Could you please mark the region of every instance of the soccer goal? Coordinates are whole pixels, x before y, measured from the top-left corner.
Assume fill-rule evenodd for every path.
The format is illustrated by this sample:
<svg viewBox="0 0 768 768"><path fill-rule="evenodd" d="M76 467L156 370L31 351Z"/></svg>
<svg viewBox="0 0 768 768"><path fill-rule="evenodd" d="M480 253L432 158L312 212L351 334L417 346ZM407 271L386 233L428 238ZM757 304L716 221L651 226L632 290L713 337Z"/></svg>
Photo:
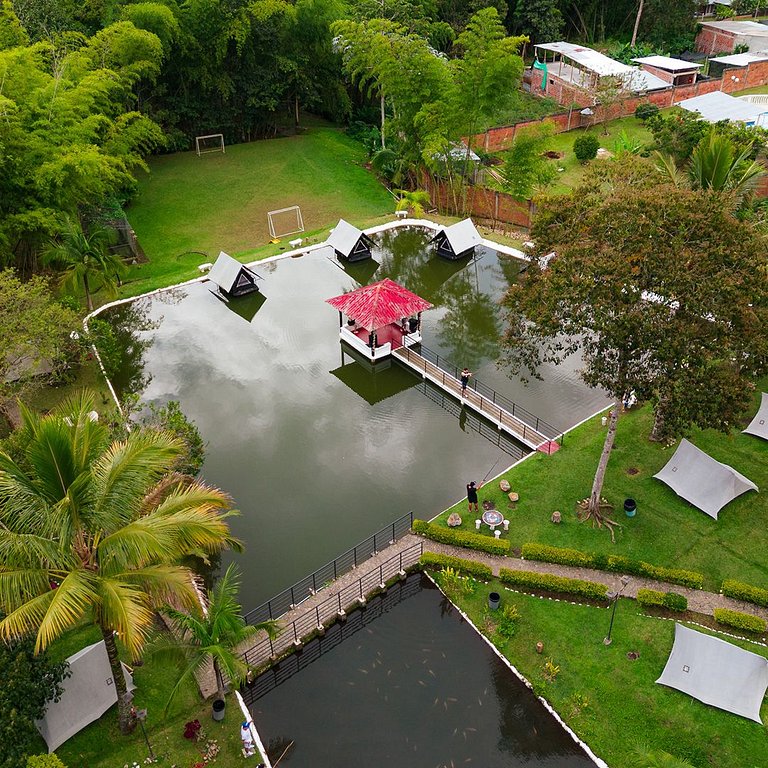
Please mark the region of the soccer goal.
<svg viewBox="0 0 768 768"><path fill-rule="evenodd" d="M274 239L305 231L304 230L304 223L299 205L289 207L268 212L268 219L270 235Z"/></svg>
<svg viewBox="0 0 768 768"><path fill-rule="evenodd" d="M197 136L195 139L196 151L198 156L206 153L217 152L225 153L225 147L223 134L220 133L202 136Z"/></svg>

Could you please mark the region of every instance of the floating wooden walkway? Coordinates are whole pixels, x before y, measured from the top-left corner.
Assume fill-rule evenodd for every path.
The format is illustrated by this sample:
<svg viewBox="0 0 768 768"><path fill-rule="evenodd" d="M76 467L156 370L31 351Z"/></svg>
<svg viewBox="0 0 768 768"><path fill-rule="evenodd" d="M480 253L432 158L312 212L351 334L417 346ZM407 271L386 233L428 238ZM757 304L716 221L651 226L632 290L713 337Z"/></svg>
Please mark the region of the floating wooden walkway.
<svg viewBox="0 0 768 768"><path fill-rule="evenodd" d="M402 347L392 351L393 356L404 364L443 389L496 425L500 429L510 434L533 450L550 446L559 435L548 425L491 390L486 392L478 391L476 382L470 381L470 385L462 397L460 382L455 374L439 366L440 358L430 352L435 362L431 362L422 352L426 350L422 347L420 351L412 347Z"/></svg>

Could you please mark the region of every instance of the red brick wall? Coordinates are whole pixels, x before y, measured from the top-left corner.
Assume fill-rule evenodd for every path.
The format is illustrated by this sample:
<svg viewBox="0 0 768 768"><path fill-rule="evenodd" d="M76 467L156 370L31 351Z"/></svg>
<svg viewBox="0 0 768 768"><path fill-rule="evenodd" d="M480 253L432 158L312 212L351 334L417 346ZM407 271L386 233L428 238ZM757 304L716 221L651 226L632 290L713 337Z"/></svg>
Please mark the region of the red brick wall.
<svg viewBox="0 0 768 768"><path fill-rule="evenodd" d="M658 77L668 83L672 84L674 79L674 73L653 66L646 63L639 64L642 69Z"/></svg>
<svg viewBox="0 0 768 768"><path fill-rule="evenodd" d="M732 53L737 44L737 36L733 33L706 26L702 26L697 34L695 42L695 50L710 55L714 53Z"/></svg>

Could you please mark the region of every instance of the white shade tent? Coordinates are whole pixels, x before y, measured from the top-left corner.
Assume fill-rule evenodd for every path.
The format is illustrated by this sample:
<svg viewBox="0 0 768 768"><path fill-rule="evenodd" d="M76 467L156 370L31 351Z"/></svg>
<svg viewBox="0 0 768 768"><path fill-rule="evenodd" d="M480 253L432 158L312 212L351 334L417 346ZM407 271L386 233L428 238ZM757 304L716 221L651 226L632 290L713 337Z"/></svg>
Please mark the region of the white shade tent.
<svg viewBox="0 0 768 768"><path fill-rule="evenodd" d="M759 491L758 486L728 465L720 463L685 439L682 439L675 453L669 461L654 477L665 483L680 496L716 520L720 509L741 494L749 490Z"/></svg>
<svg viewBox="0 0 768 768"><path fill-rule="evenodd" d="M662 674L656 682L683 692L706 704L761 723L760 710L768 685L768 659L720 639L676 624L674 644Z"/></svg>
<svg viewBox="0 0 768 768"><path fill-rule="evenodd" d="M105 645L103 640L81 650L67 659L71 674L62 684L64 691L58 702L48 702L45 714L42 719L35 721L36 726L47 745L50 753L86 726L99 718L113 705L117 702L117 694ZM122 665L128 691L135 689L130 672Z"/></svg>
<svg viewBox="0 0 768 768"><path fill-rule="evenodd" d="M768 393L762 393L760 406L754 418L743 432L749 434L757 436L762 438L768 440Z"/></svg>

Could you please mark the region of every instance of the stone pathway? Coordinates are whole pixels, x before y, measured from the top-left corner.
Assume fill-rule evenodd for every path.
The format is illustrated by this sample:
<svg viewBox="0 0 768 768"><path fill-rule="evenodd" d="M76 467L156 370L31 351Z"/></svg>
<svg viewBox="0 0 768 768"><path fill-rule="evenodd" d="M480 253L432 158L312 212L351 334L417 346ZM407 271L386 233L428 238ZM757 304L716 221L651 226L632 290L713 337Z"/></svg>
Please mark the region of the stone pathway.
<svg viewBox="0 0 768 768"><path fill-rule="evenodd" d="M383 581L391 579L402 569L413 565L419 558L419 544L427 551L481 562L489 566L497 576L501 567L513 570L538 572L583 579L604 584L614 591L621 590L621 574L495 555L441 543L408 534L330 584L280 617L279 624L289 630L283 632L270 644L263 633L239 647L237 653L246 654L249 666L256 667L293 645L295 640L315 630L318 625L359 604L359 599L373 590ZM691 611L712 616L715 608L728 608L768 619L768 609L718 594L633 576L622 594L635 598L638 590L644 588L676 592L686 597ZM204 698L210 696L216 689L212 668L208 668L197 679Z"/></svg>

